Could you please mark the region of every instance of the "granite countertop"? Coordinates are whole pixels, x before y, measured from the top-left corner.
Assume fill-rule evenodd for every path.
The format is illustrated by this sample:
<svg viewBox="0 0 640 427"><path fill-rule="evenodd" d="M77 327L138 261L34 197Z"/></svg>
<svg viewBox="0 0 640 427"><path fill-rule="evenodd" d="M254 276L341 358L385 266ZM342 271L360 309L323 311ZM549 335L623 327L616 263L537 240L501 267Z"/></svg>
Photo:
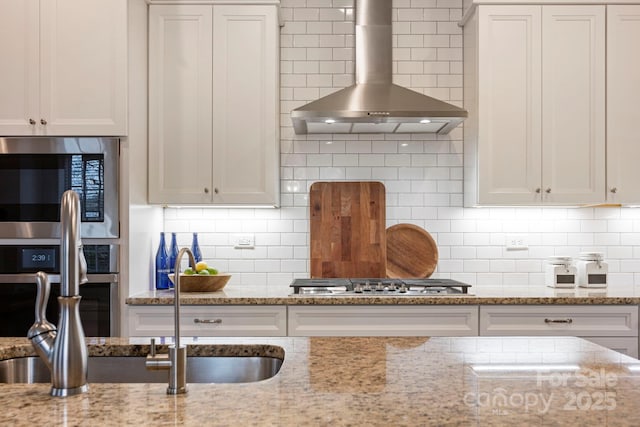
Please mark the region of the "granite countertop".
<svg viewBox="0 0 640 427"><path fill-rule="evenodd" d="M189 305L361 305L466 305L489 304L601 304L640 304L640 290L636 290L634 286L611 286L601 289L594 288L554 289L547 287L515 287L507 288L471 287L469 295L449 296L354 296L290 295L291 290L287 286L271 288L227 285L222 291L207 293L181 293L182 304ZM173 303L173 289L163 291L150 291L127 297L126 303L132 305L167 305Z"/></svg>
<svg viewBox="0 0 640 427"><path fill-rule="evenodd" d="M300 338L202 338L188 348L197 354L238 355L267 353L285 358L280 372L268 380L242 384L188 384L188 394L175 396L166 395L166 384L89 384L89 393L65 398L49 397L50 384L0 384L2 407L0 425L93 425L108 426L141 425L326 426L503 425L640 426L640 361L578 338L557 337L357 338L338 337ZM90 355L146 354L148 340L119 338L101 339L88 339ZM35 354L25 338L0 338L0 359Z"/></svg>

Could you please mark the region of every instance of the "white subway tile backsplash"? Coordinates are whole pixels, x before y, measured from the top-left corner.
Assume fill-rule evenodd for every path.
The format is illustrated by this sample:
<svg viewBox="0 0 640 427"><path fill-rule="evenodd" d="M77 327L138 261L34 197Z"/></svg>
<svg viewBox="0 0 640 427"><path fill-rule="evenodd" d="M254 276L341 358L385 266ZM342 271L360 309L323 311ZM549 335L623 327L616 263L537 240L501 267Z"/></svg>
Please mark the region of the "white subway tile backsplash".
<svg viewBox="0 0 640 427"><path fill-rule="evenodd" d="M367 154L359 154L359 164L360 166L383 167L385 162L385 157L381 155Z"/></svg>
<svg viewBox="0 0 640 427"><path fill-rule="evenodd" d="M320 171L320 180L346 180L346 168L330 167L327 168L322 168Z"/></svg>
<svg viewBox="0 0 640 427"><path fill-rule="evenodd" d="M415 74L422 75L423 71L423 64L420 62L400 61L397 65L397 74Z"/></svg>
<svg viewBox="0 0 640 427"><path fill-rule="evenodd" d="M422 8L432 8L437 6L437 4L436 0L410 0L410 5L411 7ZM395 2L394 5L395 7Z"/></svg>
<svg viewBox="0 0 640 427"><path fill-rule="evenodd" d="M280 16L284 25L281 29L280 74L281 197L279 209L165 209L165 231L177 231L180 244L190 245L191 233L197 231L204 257L220 270L233 273L232 283L243 286L287 287L294 277L307 277L309 273L309 219L308 190L313 182L324 180L378 180L386 186L387 226L402 222L416 224L428 230L437 242L440 258L434 277L453 278L484 288L505 289L526 294L528 287L544 287L544 260L551 255L577 256L582 250L602 250L610 266L609 285L635 285L640 289L640 209L616 208L463 208L463 126L458 127L447 136L412 134L360 134L294 135L289 110L355 83L354 0L281 0ZM457 24L462 15L462 0L393 0L393 82L461 106L463 99L462 30ZM253 233L255 237L255 249L234 249L232 235L241 232ZM528 250L506 251L505 244L507 234L523 235L527 239Z"/></svg>
<svg viewBox="0 0 640 427"><path fill-rule="evenodd" d="M353 22L349 21L333 21L332 25L333 33L334 34L352 34L354 29L354 25Z"/></svg>
<svg viewBox="0 0 640 427"><path fill-rule="evenodd" d="M423 47L423 39L422 35L405 34L401 34L397 36L397 47L402 48L418 48Z"/></svg>
<svg viewBox="0 0 640 427"><path fill-rule="evenodd" d="M306 7L308 8L295 8L293 11L293 21L319 21L319 15L320 9L316 8L312 8Z"/></svg>

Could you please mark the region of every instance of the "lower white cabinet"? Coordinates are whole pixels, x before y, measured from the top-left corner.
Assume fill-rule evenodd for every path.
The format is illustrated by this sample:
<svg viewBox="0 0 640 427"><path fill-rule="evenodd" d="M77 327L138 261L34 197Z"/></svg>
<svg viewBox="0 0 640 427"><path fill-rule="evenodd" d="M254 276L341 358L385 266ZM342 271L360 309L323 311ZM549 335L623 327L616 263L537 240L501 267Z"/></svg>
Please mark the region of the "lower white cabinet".
<svg viewBox="0 0 640 427"><path fill-rule="evenodd" d="M634 305L388 305L189 305L181 307L181 335L186 336L447 336L577 336L632 357L638 357L639 309ZM129 336L170 336L174 334L173 305L129 305Z"/></svg>
<svg viewBox="0 0 640 427"><path fill-rule="evenodd" d="M621 353L638 359L639 352L638 347L638 338L634 337L580 337L594 343Z"/></svg>
<svg viewBox="0 0 640 427"><path fill-rule="evenodd" d="M481 336L575 336L584 338L596 343L634 357L638 357L638 306L614 305L526 305L488 306L482 305L480 309L480 324L479 331Z"/></svg>
<svg viewBox="0 0 640 427"><path fill-rule="evenodd" d="M478 306L448 306L444 305L434 306L380 306L376 305L358 306L347 305L331 306L314 306L297 305L288 307L288 336L478 336Z"/></svg>
<svg viewBox="0 0 640 427"><path fill-rule="evenodd" d="M286 336L287 306L261 305L203 305L201 306L180 306L180 323L182 336ZM174 306L146 305L144 306L129 306L129 336L170 336L174 334Z"/></svg>

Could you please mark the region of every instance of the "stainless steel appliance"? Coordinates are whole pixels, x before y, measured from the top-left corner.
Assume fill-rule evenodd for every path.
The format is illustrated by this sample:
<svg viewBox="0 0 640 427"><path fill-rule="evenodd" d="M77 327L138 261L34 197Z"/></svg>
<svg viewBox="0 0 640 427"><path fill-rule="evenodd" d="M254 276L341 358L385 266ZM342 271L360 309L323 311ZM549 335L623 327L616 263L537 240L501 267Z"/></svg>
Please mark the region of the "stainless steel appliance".
<svg viewBox="0 0 640 427"><path fill-rule="evenodd" d="M392 83L392 2L388 0L355 0L355 84L295 109L291 113L292 123L296 134L317 133L430 133L447 134L464 120L468 115L467 110Z"/></svg>
<svg viewBox="0 0 640 427"><path fill-rule="evenodd" d="M48 301L46 317L52 324L58 324L58 304L56 299L60 294L60 245L17 244L0 246L0 336L25 337L35 318L36 284L35 272L42 271L48 273L51 284L51 293ZM80 286L80 316L86 336L118 336L119 328L118 275L118 246L106 244L85 244L83 250L87 262L88 282Z"/></svg>
<svg viewBox="0 0 640 427"><path fill-rule="evenodd" d="M80 197L81 221L81 238L119 238L118 193L118 164L119 142L118 138L68 137L55 138L43 137L28 138L0 138L0 239L33 238L60 238L60 202L62 194L69 189L76 191Z"/></svg>
<svg viewBox="0 0 640 427"><path fill-rule="evenodd" d="M293 295L344 296L437 296L470 295L468 291L471 285L450 279L438 279L434 278L414 279L362 278L307 278L303 279L295 279L290 285Z"/></svg>

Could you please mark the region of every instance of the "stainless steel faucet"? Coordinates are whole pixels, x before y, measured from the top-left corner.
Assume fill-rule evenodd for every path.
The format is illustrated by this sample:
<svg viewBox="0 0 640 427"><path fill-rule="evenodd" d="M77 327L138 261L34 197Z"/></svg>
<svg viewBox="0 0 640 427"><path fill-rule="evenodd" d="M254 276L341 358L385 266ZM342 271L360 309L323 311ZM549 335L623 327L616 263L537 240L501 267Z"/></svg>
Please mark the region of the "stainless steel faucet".
<svg viewBox="0 0 640 427"><path fill-rule="evenodd" d="M36 351L51 371L52 388L50 395L62 397L88 392L87 374L88 353L83 329L79 313L79 285L87 281L86 271L87 267L82 248L80 233L80 206L78 194L70 189L63 194L61 202L61 238L60 243L61 271L60 295L58 299L60 310L59 323L57 328L46 320L45 312L50 291L50 282L47 274L43 272L36 273L37 295L35 305L35 322L28 332L28 337Z"/></svg>
<svg viewBox="0 0 640 427"><path fill-rule="evenodd" d="M169 347L169 354L155 354L155 340L151 339L151 354L147 356L146 365L147 369L154 370L162 370L169 369L169 376L167 394L183 394L187 392L186 384L187 356L186 345L181 345L180 340L180 266L182 257L186 253L188 254L190 266L195 270L196 263L193 254L189 248L182 248L177 255L175 263L174 288L174 330L175 338L174 345Z"/></svg>

